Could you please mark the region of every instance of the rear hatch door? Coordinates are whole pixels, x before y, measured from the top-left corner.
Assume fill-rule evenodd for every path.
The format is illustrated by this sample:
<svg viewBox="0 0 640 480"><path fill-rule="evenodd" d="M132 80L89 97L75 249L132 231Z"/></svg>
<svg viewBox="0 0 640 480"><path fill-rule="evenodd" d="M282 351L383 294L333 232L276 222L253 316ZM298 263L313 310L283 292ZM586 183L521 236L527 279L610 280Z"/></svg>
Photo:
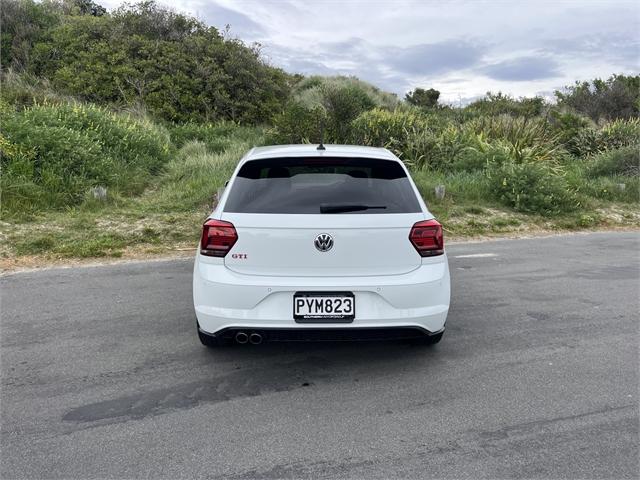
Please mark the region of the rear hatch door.
<svg viewBox="0 0 640 480"><path fill-rule="evenodd" d="M223 220L233 223L238 234L238 241L224 260L226 266L233 271L245 274L287 276L348 276L391 275L407 273L419 267L422 260L408 239L411 226L424 218L423 213L363 215L294 215L229 213L223 215Z"/></svg>
<svg viewBox="0 0 640 480"><path fill-rule="evenodd" d="M230 183L221 218L234 224L239 239L223 261L229 269L244 274L290 276L350 276L402 274L415 269L421 264L421 258L408 239L413 223L426 219L404 167L397 160L373 158L323 157L273 158L247 161Z"/></svg>

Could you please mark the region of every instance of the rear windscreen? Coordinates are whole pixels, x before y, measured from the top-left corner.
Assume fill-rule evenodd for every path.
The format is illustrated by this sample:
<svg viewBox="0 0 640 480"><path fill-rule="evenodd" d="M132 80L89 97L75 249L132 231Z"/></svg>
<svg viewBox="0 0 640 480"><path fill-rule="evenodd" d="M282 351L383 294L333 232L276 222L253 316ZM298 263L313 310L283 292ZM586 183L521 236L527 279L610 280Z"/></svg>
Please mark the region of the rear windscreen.
<svg viewBox="0 0 640 480"><path fill-rule="evenodd" d="M225 212L240 213L316 214L320 213L347 214L413 213L421 211L417 198L404 170L398 162L378 159L352 158L303 157L299 158L266 159L249 161L242 166L233 183L224 208Z"/></svg>

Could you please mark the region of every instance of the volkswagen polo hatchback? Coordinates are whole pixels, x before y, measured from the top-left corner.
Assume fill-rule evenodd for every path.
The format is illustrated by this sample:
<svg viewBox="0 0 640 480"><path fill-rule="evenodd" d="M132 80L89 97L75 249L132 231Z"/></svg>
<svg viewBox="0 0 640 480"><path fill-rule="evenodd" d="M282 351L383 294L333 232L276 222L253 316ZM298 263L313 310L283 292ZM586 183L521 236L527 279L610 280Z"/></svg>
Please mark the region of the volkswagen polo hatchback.
<svg viewBox="0 0 640 480"><path fill-rule="evenodd" d="M449 269L444 247L442 227L428 210L403 163L387 149L353 146L292 145L254 148L242 158L226 187L215 210L204 223L193 275L193 295L199 338L204 345L211 346L232 342L257 344L266 341L418 338L426 343L437 343L443 335L450 301Z"/></svg>

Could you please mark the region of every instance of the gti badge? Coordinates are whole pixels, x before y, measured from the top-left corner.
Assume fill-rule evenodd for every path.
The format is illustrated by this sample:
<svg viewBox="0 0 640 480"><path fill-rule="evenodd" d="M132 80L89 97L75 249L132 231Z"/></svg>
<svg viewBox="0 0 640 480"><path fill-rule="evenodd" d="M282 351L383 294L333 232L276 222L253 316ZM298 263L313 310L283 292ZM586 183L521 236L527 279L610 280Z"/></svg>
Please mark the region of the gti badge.
<svg viewBox="0 0 640 480"><path fill-rule="evenodd" d="M326 252L330 250L333 246L334 242L330 234L322 233L317 236L314 242L316 249L322 252Z"/></svg>

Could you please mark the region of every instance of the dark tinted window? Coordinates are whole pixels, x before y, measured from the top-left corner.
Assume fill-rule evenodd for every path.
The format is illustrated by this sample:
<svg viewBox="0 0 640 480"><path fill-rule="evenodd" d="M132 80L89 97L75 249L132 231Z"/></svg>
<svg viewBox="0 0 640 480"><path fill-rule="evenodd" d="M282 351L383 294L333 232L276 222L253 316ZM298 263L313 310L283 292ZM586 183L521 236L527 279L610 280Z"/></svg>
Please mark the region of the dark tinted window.
<svg viewBox="0 0 640 480"><path fill-rule="evenodd" d="M233 184L224 208L225 212L246 213L286 213L291 214L346 213L408 213L421 211L419 204L404 170L398 162L385 160L357 158L316 158L302 157L248 161L240 170Z"/></svg>

